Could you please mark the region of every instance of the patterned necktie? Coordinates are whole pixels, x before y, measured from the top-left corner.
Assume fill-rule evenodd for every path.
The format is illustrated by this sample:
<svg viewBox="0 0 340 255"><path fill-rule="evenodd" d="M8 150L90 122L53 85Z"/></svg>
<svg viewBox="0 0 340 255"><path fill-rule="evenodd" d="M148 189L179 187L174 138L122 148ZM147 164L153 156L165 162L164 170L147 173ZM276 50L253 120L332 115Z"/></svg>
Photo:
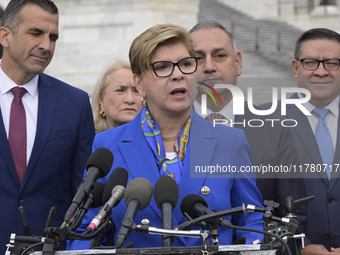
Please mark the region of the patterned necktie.
<svg viewBox="0 0 340 255"><path fill-rule="evenodd" d="M326 124L325 118L329 112L329 108L316 108L312 111L319 119L315 132L315 136L319 149L323 162L323 163L328 165L326 169L327 171L328 179L330 179L330 168L333 162L334 154L333 144L331 135L329 130Z"/></svg>
<svg viewBox="0 0 340 255"><path fill-rule="evenodd" d="M25 88L16 87L11 90L14 96L11 106L10 118L9 135L9 143L13 160L16 168L20 183L21 184L25 173L26 167L26 148L27 140L26 142L27 137L26 130L26 116L24 107L22 101L22 96L27 92Z"/></svg>

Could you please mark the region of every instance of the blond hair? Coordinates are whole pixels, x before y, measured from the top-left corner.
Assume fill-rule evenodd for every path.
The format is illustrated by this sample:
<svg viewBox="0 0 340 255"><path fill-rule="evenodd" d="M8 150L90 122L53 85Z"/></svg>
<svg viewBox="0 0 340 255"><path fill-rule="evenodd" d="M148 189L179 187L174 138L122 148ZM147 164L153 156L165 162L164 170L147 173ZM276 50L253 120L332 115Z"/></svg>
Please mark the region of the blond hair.
<svg viewBox="0 0 340 255"><path fill-rule="evenodd" d="M93 92L92 103L92 107L93 115L94 119L95 129L97 133L107 130L110 128L107 122L106 116L103 117L101 113L100 102L102 97L105 90L109 84L107 79L108 75L117 70L123 68L131 69L131 67L128 61L120 60L118 60L113 63L105 69L103 73L99 78L97 82Z"/></svg>
<svg viewBox="0 0 340 255"><path fill-rule="evenodd" d="M192 41L186 29L180 26L172 24L160 24L153 26L145 31L137 37L133 41L129 51L129 57L133 74L140 75L151 69L151 59L156 50L160 46L167 45L171 45L179 42L184 44L189 52L190 56L194 56L195 54L193 46Z"/></svg>

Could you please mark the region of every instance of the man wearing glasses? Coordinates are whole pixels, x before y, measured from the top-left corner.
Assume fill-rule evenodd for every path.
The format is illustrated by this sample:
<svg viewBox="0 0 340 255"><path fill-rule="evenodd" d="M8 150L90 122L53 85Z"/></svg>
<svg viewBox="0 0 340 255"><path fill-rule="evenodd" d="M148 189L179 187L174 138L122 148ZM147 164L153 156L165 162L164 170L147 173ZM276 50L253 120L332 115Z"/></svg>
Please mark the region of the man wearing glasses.
<svg viewBox="0 0 340 255"><path fill-rule="evenodd" d="M294 140L300 161L308 175L306 175L305 182L308 195L315 195L315 199L308 204L306 248L302 250L300 254L317 254L340 253L340 223L338 214L340 210L340 183L338 179L340 175L339 165L340 161L340 138L338 129L339 123L340 61L340 35L334 31L322 28L316 28L304 32L298 39L295 46L295 54L292 64L292 69L299 87L307 89L311 92L311 99L304 105L312 114L306 116L293 105L288 105L286 118L298 120L298 125L293 130ZM303 95L294 94L292 98L305 97Z"/></svg>
<svg viewBox="0 0 340 255"><path fill-rule="evenodd" d="M246 123L252 119L263 119L271 117L252 114L245 103L245 111L244 115L233 115L233 96L228 89L218 89L222 103L215 106L210 97L207 97L208 119L212 116L219 114L224 115L216 118L225 118L229 121L234 123L233 127L240 128L244 131L248 142L252 150L253 158L252 162L254 166L273 166L299 165L297 158L292 135L290 129L279 126L273 127L267 124L261 127L252 127L238 123ZM237 51L235 43L231 34L219 23L213 20L205 20L194 26L190 31L198 61L197 75L200 82L212 86L215 84L232 84L236 85L237 77L241 75L242 71L242 57L241 52ZM259 174L257 180L257 184L262 194L264 200L273 200L281 205L275 212L275 215L281 217L286 216L287 212L285 211L286 197L290 196L297 200L306 196L303 179L291 178L277 178L277 175L264 176ZM298 207L295 212L297 214L300 225L298 231L304 232L303 228L305 221L305 207ZM200 114L201 105L199 103L201 98L200 93L203 91L199 89L198 94L194 103L195 110Z"/></svg>

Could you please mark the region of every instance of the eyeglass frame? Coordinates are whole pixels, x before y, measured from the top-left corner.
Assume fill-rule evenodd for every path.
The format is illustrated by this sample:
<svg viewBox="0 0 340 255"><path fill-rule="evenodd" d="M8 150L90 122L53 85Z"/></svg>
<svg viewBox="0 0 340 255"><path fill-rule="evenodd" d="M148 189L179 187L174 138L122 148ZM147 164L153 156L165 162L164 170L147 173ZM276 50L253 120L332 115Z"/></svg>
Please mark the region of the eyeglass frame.
<svg viewBox="0 0 340 255"><path fill-rule="evenodd" d="M300 63L301 61L302 67L306 70L313 71L317 69L318 69L318 68L320 64L321 63L322 63L325 70L330 71L338 70L340 66L340 59L338 58L330 58L322 60L314 59L316 58L305 58L303 59L297 59ZM329 60L337 60L338 62L338 67L336 69L332 69L330 70L325 67L325 63L324 62ZM305 68L304 64L302 63L306 60L310 60L317 61L318 63L316 67L317 68L311 69Z"/></svg>
<svg viewBox="0 0 340 255"><path fill-rule="evenodd" d="M176 63L169 61L157 61L150 63L154 72L157 77L163 78L168 77L172 75L176 65L180 71L184 74L191 74L197 71L198 63L197 57L193 56L192 57L188 57L181 59L177 62ZM154 64L161 63L162 62L171 63L172 65L172 70L169 75L164 76L160 76L156 73ZM195 59L196 67L195 65L195 70L191 72L187 73L182 71L179 65L178 66L179 62L180 62L186 59Z"/></svg>

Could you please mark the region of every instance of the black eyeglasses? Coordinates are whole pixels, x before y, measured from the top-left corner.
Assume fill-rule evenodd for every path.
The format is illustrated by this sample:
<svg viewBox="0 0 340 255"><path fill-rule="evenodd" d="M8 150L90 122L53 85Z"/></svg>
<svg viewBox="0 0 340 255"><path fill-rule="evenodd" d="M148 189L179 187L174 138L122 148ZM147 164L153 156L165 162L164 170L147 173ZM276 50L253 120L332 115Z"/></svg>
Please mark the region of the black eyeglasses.
<svg viewBox="0 0 340 255"><path fill-rule="evenodd" d="M195 57L188 57L180 60L176 63L174 63L170 61L158 61L151 63L154 72L157 77L166 77L171 76L173 72L176 65L182 73L185 74L190 74L194 73L197 69L197 58Z"/></svg>
<svg viewBox="0 0 340 255"><path fill-rule="evenodd" d="M334 58L332 58L321 60L316 59L312 58L305 58L300 60L304 69L309 70L316 70L319 66L320 63L322 63L324 68L329 71L334 70L338 70L340 65L340 59Z"/></svg>

